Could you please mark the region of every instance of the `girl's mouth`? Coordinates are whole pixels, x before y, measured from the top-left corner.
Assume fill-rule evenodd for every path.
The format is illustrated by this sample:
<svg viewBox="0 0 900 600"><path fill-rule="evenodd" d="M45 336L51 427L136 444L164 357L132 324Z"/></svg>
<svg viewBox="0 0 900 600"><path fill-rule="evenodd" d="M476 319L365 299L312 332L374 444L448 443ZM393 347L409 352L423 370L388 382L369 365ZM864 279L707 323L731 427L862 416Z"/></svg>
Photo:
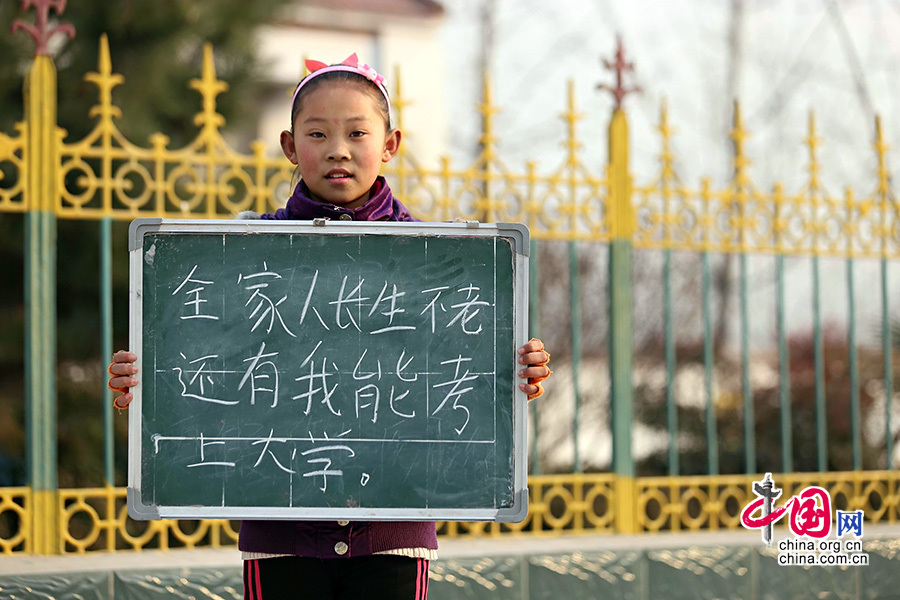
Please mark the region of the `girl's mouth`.
<svg viewBox="0 0 900 600"><path fill-rule="evenodd" d="M326 174L325 178L333 180L338 179L350 178L351 176L349 173L340 171L342 172L330 172Z"/></svg>

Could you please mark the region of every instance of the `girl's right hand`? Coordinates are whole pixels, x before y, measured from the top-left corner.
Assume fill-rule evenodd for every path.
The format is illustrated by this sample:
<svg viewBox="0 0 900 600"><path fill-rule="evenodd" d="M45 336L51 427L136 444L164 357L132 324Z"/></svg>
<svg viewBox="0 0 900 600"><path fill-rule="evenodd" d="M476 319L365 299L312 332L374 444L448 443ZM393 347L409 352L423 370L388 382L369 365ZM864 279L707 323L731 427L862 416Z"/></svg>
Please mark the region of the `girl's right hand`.
<svg viewBox="0 0 900 600"><path fill-rule="evenodd" d="M133 377L139 370L133 363L137 361L138 357L133 353L123 350L115 353L113 357L113 361L109 366L108 371L110 378L108 388L121 393L114 400L114 407L121 409L126 409L135 396L128 389L138 385L138 380Z"/></svg>

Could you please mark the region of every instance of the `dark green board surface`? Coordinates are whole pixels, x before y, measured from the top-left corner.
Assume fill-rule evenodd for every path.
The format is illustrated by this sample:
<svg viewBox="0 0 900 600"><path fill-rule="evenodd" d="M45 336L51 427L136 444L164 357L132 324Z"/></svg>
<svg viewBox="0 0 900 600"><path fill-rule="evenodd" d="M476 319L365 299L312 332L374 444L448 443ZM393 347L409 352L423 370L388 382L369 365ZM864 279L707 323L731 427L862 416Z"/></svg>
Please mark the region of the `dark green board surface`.
<svg viewBox="0 0 900 600"><path fill-rule="evenodd" d="M431 234L427 225L377 234L374 229L331 226L299 232L255 222L251 231L227 221L230 231L214 232L207 221L203 231L176 232L147 225L132 242L140 256L140 281L131 306L140 316L139 426L132 423L130 459L131 508L134 516L148 518L172 516L319 518L330 516L381 518L495 518L523 513L524 483L516 479L525 455L517 449L515 350L517 343L516 240L496 235L467 236L463 228Z"/></svg>

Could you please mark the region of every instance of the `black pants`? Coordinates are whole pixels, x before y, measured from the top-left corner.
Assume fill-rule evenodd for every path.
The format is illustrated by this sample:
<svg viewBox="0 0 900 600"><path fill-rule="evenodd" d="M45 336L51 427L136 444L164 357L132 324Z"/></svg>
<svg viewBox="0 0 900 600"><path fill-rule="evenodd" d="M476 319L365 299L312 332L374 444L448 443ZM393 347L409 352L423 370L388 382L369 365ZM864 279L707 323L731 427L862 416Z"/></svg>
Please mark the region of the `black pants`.
<svg viewBox="0 0 900 600"><path fill-rule="evenodd" d="M244 595L245 600L414 600L427 600L429 560L389 555L372 555L339 559L322 559L298 557L281 557L243 561Z"/></svg>

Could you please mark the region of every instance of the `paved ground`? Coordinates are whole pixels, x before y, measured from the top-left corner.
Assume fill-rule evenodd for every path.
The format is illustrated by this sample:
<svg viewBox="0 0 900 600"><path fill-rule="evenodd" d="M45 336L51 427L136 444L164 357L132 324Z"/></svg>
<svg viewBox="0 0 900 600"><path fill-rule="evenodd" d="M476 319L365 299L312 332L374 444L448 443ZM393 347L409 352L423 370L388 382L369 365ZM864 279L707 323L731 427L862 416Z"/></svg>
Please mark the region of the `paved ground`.
<svg viewBox="0 0 900 600"><path fill-rule="evenodd" d="M563 554L604 550L623 550L745 545L761 544L760 533L753 531L707 532L691 534L669 534L626 536L566 536L539 538L507 537L496 539L441 539L439 555L441 559L484 556L510 556L544 554ZM158 568L240 566L240 554L235 548L217 549L155 551L126 551L114 553L98 552L86 555L44 556L13 555L0 557L0 575ZM900 539L900 524L894 525L866 525L862 541L878 538ZM776 540L786 536L784 528L776 528L775 534Z"/></svg>

